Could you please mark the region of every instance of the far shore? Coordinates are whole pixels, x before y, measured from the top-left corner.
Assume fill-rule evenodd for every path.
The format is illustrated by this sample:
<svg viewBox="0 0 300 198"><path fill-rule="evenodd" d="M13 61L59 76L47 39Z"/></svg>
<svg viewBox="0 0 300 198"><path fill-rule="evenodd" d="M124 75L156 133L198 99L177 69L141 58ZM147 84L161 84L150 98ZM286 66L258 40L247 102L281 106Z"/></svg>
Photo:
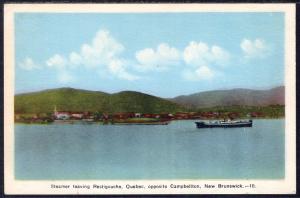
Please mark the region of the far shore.
<svg viewBox="0 0 300 198"><path fill-rule="evenodd" d="M136 124L145 125L145 124L152 125L164 125L175 120L218 120L261 119L281 119L285 117L285 110L284 106L276 105L270 105L272 106L260 107L243 107L239 106L221 107L206 108L193 111L179 112L158 112L154 113L144 112L101 112L97 111L93 112L85 111L71 111L67 110L63 111L58 111L54 108L54 112L40 113L27 113L15 112L14 119L15 123L38 124L49 124L53 123L74 124L87 124L91 123L102 124L113 124L132 125Z"/></svg>
<svg viewBox="0 0 300 198"><path fill-rule="evenodd" d="M196 118L198 119L173 119L167 120L147 121L135 121L117 120L111 121L113 120L108 121L104 121L84 120L63 120L43 121L15 121L15 124L25 124L32 125L30 124L40 125L61 124L87 124L108 125L166 125L173 121L181 121L188 120L192 121L203 120L224 120L222 119L208 118L204 119L200 119ZM255 120L262 120L266 119L270 120L283 119L286 117L261 117L257 118L241 117L242 118L237 118L234 120L250 120L248 119Z"/></svg>

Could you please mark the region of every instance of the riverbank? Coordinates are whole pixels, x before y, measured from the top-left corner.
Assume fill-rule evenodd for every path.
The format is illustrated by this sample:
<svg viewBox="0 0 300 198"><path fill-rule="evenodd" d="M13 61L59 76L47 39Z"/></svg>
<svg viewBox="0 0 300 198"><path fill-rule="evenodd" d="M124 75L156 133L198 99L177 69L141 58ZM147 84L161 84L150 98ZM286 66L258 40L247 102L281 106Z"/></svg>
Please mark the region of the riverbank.
<svg viewBox="0 0 300 198"><path fill-rule="evenodd" d="M197 118L199 119L179 119L163 120L155 119L157 120L152 119L144 120L145 119L137 120L138 119L126 120L123 119L119 120L110 120L102 121L82 120L62 120L42 121L29 121L25 122L19 121L15 121L15 124L40 124L44 125L51 124L83 124L81 125L87 124L108 125L167 125L171 123L173 121L177 121L190 120L195 121L200 120L205 121L205 120L209 121L218 120L223 120L221 119L212 119L214 118L206 119L201 119ZM284 119L284 117L280 117L276 118L273 117L269 118L250 118L253 120L265 120L263 119L273 120ZM242 118L238 118L235 120L240 120L249 119L249 117L240 117Z"/></svg>

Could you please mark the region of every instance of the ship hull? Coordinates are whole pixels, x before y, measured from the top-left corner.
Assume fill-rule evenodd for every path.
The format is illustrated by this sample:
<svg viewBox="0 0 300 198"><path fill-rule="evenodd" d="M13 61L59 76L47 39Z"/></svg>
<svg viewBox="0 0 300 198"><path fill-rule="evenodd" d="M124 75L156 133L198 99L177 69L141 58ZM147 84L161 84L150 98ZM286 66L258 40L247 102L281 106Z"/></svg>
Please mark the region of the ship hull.
<svg viewBox="0 0 300 198"><path fill-rule="evenodd" d="M197 126L197 128L231 128L248 127L252 127L252 121L248 121L250 122L244 122L228 123L215 123L217 124L212 123L200 122L195 122Z"/></svg>

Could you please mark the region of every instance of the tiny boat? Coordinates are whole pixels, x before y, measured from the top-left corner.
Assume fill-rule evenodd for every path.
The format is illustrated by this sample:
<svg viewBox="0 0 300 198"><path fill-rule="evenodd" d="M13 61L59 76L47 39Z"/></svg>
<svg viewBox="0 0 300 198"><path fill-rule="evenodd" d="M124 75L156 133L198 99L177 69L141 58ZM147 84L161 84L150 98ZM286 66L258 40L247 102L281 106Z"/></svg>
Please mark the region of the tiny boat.
<svg viewBox="0 0 300 198"><path fill-rule="evenodd" d="M229 120L225 121L225 120L223 121L203 121L195 122L197 126L197 128L225 128L242 127L252 127L252 120Z"/></svg>

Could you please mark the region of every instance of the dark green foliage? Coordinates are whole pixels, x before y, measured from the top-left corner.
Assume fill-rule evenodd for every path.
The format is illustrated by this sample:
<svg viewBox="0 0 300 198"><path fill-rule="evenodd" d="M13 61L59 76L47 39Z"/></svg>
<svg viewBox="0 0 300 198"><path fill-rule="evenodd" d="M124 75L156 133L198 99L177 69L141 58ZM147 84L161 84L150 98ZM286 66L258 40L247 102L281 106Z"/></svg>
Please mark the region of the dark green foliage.
<svg viewBox="0 0 300 198"><path fill-rule="evenodd" d="M275 118L284 117L285 115L285 106L283 105L270 105L268 106L220 106L208 108L201 108L196 111L201 112L217 112L223 115L227 115L230 113L236 113L240 116L237 117L247 117L251 116L251 113L259 115L256 117L267 118Z"/></svg>
<svg viewBox="0 0 300 198"><path fill-rule="evenodd" d="M126 91L114 94L109 94L102 92L81 90L69 88L62 88L58 89L54 89L31 93L21 94L15 96L15 113L19 114L38 113L53 113L55 105L58 111L87 112L91 112L99 114L102 113L131 112L148 113L156 113L171 112L184 111L185 109L179 105L167 100L138 92Z"/></svg>

